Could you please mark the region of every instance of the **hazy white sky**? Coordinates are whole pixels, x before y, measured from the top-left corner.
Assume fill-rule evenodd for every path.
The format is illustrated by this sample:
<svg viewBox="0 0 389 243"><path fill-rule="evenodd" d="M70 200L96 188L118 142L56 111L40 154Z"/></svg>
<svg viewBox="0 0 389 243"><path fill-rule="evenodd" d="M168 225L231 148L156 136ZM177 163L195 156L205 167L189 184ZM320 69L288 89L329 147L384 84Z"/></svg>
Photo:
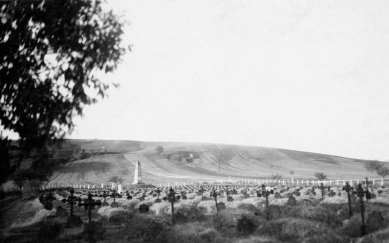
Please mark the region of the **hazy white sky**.
<svg viewBox="0 0 389 243"><path fill-rule="evenodd" d="M85 118L76 119L77 126L70 138L120 139L158 141L188 141L237 144L274 147L331 154L349 157L389 160L389 1L341 1L302 1L282 0L260 1L160 0L156 1L132 0L112 1L108 4L117 12L123 13L131 23L125 30L126 40L133 45L132 50L124 57L124 61L114 73L101 78L121 83L121 88L109 90L109 98L85 109Z"/></svg>

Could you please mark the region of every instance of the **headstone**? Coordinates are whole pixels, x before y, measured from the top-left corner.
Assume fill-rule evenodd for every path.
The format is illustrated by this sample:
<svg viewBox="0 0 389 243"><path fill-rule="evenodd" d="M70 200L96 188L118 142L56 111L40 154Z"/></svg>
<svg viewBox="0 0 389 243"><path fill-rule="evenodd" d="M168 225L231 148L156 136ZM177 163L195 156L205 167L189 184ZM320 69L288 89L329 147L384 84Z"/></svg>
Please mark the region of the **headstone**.
<svg viewBox="0 0 389 243"><path fill-rule="evenodd" d="M232 197L230 196L227 197L227 202L231 202L234 201Z"/></svg>
<svg viewBox="0 0 389 243"><path fill-rule="evenodd" d="M141 204L139 207L139 212L142 213L148 213L149 209L149 206L146 204Z"/></svg>
<svg viewBox="0 0 389 243"><path fill-rule="evenodd" d="M122 186L120 183L118 186L117 192L120 194L122 193Z"/></svg>
<svg viewBox="0 0 389 243"><path fill-rule="evenodd" d="M157 198L156 200L155 198L155 203L160 203L161 201L161 199Z"/></svg>
<svg viewBox="0 0 389 243"><path fill-rule="evenodd" d="M332 197L336 195L336 194L332 189L327 195L329 196L327 197Z"/></svg>
<svg viewBox="0 0 389 243"><path fill-rule="evenodd" d="M385 219L383 217L381 212L376 210L375 210L370 214L368 216L367 223L368 227L373 228L371 229L376 229L381 227L383 222Z"/></svg>
<svg viewBox="0 0 389 243"><path fill-rule="evenodd" d="M278 199L281 198L282 198L282 197L279 192L276 192L274 196L274 198Z"/></svg>
<svg viewBox="0 0 389 243"><path fill-rule="evenodd" d="M296 197L290 196L287 202L288 205L292 206L296 206L297 202L298 201L294 198Z"/></svg>
<svg viewBox="0 0 389 243"><path fill-rule="evenodd" d="M110 206L113 208L115 208L119 207L119 203L116 202L112 202L114 203L110 203L112 204Z"/></svg>
<svg viewBox="0 0 389 243"><path fill-rule="evenodd" d="M300 196L301 195L299 191L295 191L293 194L296 196Z"/></svg>
<svg viewBox="0 0 389 243"><path fill-rule="evenodd" d="M225 203L221 202L219 202L218 204L217 202L217 207L218 211L222 211L222 210L226 209Z"/></svg>

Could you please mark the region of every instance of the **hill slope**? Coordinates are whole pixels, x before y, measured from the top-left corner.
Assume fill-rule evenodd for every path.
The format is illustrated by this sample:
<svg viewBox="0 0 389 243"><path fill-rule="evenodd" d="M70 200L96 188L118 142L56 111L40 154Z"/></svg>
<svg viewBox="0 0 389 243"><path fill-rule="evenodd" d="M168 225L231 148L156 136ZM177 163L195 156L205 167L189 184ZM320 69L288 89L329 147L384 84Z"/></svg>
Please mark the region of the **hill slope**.
<svg viewBox="0 0 389 243"><path fill-rule="evenodd" d="M174 143L104 140L67 140L63 147L76 146L86 151L93 151L94 155L86 159L73 161L56 171L51 179L51 183L71 184L94 183L105 183L114 175L122 177L126 183L133 183L135 164L139 159L142 169L142 178L144 182L159 185L158 183L169 184L198 181L228 180L230 176L232 180L245 178L256 179L269 179L272 174L277 173L281 174L286 178L290 178L290 171L294 170L294 179L314 179L313 172L324 172L332 179L360 179L368 175L363 166L363 160L353 159L321 154L272 148L229 145L193 143ZM161 145L164 149L163 154L157 154L155 148ZM104 151L108 154L95 155L99 151ZM219 157L220 159L220 173L218 173L219 167Z"/></svg>

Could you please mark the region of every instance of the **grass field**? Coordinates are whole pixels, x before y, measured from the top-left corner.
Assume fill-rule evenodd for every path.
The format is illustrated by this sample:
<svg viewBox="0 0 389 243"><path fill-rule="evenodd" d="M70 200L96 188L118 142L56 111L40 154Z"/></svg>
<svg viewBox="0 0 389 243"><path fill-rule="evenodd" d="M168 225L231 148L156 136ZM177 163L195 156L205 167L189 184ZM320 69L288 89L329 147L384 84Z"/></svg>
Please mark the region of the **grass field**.
<svg viewBox="0 0 389 243"><path fill-rule="evenodd" d="M372 175L364 169L362 160L329 155L272 148L229 145L220 144L148 142L108 140L67 140L63 147L73 147L77 146L88 152L106 151L107 154L94 155L89 158L73 161L56 171L51 179L50 183L67 184L83 184L88 183L95 184L108 182L109 178L116 175L124 179L124 183L133 183L135 164L138 160L141 162L143 182L157 185L169 183L172 185L176 182L181 184L184 182L189 183L203 181L227 181L231 176L231 180L244 179L269 179L272 174L282 174L284 179L291 179L290 171L294 170L293 179L314 179L314 172L323 172L327 174L329 179L359 179ZM162 154L158 154L155 150L157 146L161 146L165 149ZM219 159L220 161L220 174L219 171Z"/></svg>

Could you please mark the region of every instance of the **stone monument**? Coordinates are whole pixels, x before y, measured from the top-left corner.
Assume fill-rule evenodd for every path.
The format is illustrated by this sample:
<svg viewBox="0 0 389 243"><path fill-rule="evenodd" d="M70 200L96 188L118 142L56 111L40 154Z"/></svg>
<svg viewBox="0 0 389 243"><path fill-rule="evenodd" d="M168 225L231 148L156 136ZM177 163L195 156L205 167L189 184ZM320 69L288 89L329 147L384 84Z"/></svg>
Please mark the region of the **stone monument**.
<svg viewBox="0 0 389 243"><path fill-rule="evenodd" d="M141 167L139 159L136 163L135 171L134 176L134 182L131 184L141 184Z"/></svg>

